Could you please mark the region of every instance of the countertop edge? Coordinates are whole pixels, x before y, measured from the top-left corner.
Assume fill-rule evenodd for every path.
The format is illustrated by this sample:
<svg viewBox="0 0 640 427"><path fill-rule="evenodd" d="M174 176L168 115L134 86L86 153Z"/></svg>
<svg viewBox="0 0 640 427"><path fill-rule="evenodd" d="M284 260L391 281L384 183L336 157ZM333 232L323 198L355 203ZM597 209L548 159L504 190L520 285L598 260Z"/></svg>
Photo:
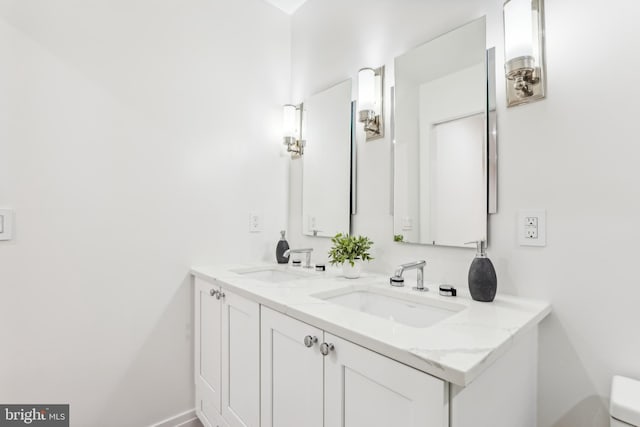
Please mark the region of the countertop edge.
<svg viewBox="0 0 640 427"><path fill-rule="evenodd" d="M264 306L335 335L360 346L402 363L408 366L464 388L472 383L478 376L499 359L516 343L518 338L537 326L551 311L551 307L548 303L540 313L532 318L498 346L490 351L482 360L467 371L462 371L450 366L444 366L438 362L421 357L405 349L396 347L371 337L362 335L352 330L326 320L318 318L297 308L279 303L247 290L233 285L227 281L202 272L196 267L189 270L191 275L206 281L218 281L221 287Z"/></svg>

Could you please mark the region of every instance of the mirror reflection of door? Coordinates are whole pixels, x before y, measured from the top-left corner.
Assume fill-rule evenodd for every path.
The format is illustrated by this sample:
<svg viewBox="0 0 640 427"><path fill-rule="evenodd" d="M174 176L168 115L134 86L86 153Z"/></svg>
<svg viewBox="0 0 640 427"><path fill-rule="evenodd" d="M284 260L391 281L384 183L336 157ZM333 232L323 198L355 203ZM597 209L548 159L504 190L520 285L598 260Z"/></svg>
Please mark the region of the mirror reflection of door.
<svg viewBox="0 0 640 427"><path fill-rule="evenodd" d="M486 158L483 150L484 144L485 114L478 114L433 125L432 138L424 150L429 152L429 164L422 168L421 180L425 185L425 190L421 192L421 205L425 206L420 223L427 226L422 230L421 241L433 241L449 246L468 241L483 228L483 213L486 199L484 182L478 178L484 175L484 162Z"/></svg>

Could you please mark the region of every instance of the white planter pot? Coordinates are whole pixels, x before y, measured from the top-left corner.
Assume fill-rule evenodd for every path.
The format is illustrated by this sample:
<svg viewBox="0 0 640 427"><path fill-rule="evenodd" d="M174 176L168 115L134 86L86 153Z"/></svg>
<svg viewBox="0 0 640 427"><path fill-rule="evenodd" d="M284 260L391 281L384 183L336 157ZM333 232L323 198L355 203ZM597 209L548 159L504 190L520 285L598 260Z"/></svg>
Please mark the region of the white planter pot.
<svg viewBox="0 0 640 427"><path fill-rule="evenodd" d="M353 266L348 262L343 263L342 266L343 274L345 278L351 279L355 279L360 277L361 271L361 265L362 265L361 261L355 261Z"/></svg>

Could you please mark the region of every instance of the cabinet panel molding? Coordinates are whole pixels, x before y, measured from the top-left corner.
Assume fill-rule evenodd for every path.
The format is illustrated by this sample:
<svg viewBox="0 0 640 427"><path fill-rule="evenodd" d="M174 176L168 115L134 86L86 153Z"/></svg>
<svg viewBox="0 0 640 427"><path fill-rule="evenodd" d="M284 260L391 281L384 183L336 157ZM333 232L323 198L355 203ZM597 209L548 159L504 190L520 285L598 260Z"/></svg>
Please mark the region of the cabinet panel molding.
<svg viewBox="0 0 640 427"><path fill-rule="evenodd" d="M448 384L439 379L414 369L381 355L325 332L325 342L334 347L325 358L325 425L333 427L385 427L392 425L407 427L448 427Z"/></svg>
<svg viewBox="0 0 640 427"><path fill-rule="evenodd" d="M264 307L261 308L261 415L262 427L288 427L292 426L323 427L323 358L318 347L323 339L323 331L314 327Z"/></svg>
<svg viewBox="0 0 640 427"><path fill-rule="evenodd" d="M260 427L260 305L228 291L223 291L222 336L222 416L230 427Z"/></svg>

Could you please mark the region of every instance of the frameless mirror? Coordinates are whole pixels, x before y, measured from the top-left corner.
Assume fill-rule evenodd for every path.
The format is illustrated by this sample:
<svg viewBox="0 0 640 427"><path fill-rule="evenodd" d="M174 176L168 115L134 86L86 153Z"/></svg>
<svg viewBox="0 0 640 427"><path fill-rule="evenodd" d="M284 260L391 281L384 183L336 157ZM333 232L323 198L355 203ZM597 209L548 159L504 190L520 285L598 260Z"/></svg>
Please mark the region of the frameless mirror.
<svg viewBox="0 0 640 427"><path fill-rule="evenodd" d="M394 194L394 240L403 242L434 245L472 247L465 242L487 240L488 176L488 136L486 23L483 17L420 46L395 59Z"/></svg>
<svg viewBox="0 0 640 427"><path fill-rule="evenodd" d="M340 232L350 233L351 205L352 119L353 115L351 98L352 92L351 80L347 80L312 96L303 103L303 138L306 144L303 158L303 172L302 217L303 234L311 236L331 237Z"/></svg>

